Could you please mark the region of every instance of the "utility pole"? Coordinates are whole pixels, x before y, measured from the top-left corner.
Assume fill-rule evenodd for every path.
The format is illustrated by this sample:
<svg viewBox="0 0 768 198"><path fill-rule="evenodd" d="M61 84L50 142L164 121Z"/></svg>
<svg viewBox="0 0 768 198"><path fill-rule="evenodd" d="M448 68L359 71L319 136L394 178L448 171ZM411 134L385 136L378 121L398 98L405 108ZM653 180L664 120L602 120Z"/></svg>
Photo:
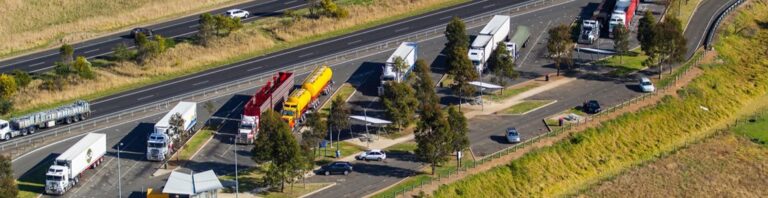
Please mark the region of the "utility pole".
<svg viewBox="0 0 768 198"><path fill-rule="evenodd" d="M120 142L117 148L118 150L117 156L118 160L118 179L119 193L119 197L122 198L122 194L121 177L121 172L120 155L120 151L121 153L120 146L121 148L123 144L124 143Z"/></svg>
<svg viewBox="0 0 768 198"><path fill-rule="evenodd" d="M237 138L239 138L239 135L236 135L235 138L234 152L235 164L235 180L236 184L235 188L236 192L235 197L238 198L239 194L239 189L238 170L238 151Z"/></svg>

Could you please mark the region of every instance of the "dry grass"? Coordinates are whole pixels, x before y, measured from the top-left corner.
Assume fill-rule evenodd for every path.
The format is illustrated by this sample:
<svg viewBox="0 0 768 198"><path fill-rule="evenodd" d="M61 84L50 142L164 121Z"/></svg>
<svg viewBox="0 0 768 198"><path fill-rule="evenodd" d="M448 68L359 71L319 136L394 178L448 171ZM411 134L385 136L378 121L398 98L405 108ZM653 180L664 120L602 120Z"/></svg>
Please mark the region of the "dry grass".
<svg viewBox="0 0 768 198"><path fill-rule="evenodd" d="M216 40L214 44L208 48L184 43L180 44L142 66L127 62L120 63L109 68L97 68L98 79L67 87L61 91L49 91L29 89L14 97L14 101L27 101L16 105L16 109L19 113L77 99L93 99L187 74L193 73L267 53L349 32L353 30L360 29L431 10L463 2L467 0L382 0L370 4L352 5L346 7L350 10L350 17L338 20L329 18L309 19L305 18L295 22L288 23L289 18L283 17L276 17L266 18L255 23L248 24L240 31L228 37Z"/></svg>
<svg viewBox="0 0 768 198"><path fill-rule="evenodd" d="M58 46L64 43L71 43L99 36L105 33L138 25L172 18L239 2L243 2L246 0L199 0L195 1L181 0L166 0L162 1L142 0L126 0L116 1L94 0L5 0L0 3L0 44L0 58L38 48L45 48Z"/></svg>
<svg viewBox="0 0 768 198"><path fill-rule="evenodd" d="M604 182L588 190L580 196L585 197L721 197L763 197L768 194L768 179L768 151L765 147L755 144L744 138L729 134L725 134L691 146L664 158L629 171L609 181Z"/></svg>

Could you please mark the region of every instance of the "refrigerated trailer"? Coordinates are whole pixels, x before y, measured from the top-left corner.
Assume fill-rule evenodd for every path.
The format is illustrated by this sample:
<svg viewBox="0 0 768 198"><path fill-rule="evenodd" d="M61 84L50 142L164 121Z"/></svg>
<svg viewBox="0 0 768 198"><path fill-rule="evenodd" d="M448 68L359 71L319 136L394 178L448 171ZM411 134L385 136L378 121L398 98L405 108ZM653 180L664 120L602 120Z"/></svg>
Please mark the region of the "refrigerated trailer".
<svg viewBox="0 0 768 198"><path fill-rule="evenodd" d="M173 153L173 146L179 139L181 133L191 132L197 121L197 104L193 102L184 102L180 102L158 122L154 125L154 129L149 136L147 142L147 151L146 155L148 160L153 161L162 161L164 160ZM174 121L178 121L180 118L181 128L178 128L172 124Z"/></svg>
<svg viewBox="0 0 768 198"><path fill-rule="evenodd" d="M269 109L274 109L278 105L283 103L287 99L291 89L295 83L293 73L287 72L279 72L277 76L274 76L272 80L265 85L249 99L244 108L238 132L238 136L236 139L236 143L243 144L252 144L258 131L260 117L261 113Z"/></svg>
<svg viewBox="0 0 768 198"><path fill-rule="evenodd" d="M13 118L8 121L4 120L0 120L0 139L7 140L20 135L25 135L33 133L38 129L54 127L58 124L69 124L87 119L90 115L90 110L89 103L81 100L71 104L58 107L54 109L33 113L18 117Z"/></svg>
<svg viewBox="0 0 768 198"><path fill-rule="evenodd" d="M400 44L400 45L388 59L382 69L382 74L380 78L381 83L378 89L378 94L383 96L384 90L384 86L388 81L402 82L408 75L413 69L417 58L417 43L413 42L404 42ZM403 71L397 71L397 69L395 61L397 57L402 58L407 68Z"/></svg>
<svg viewBox="0 0 768 198"><path fill-rule="evenodd" d="M628 29L630 27L631 23L636 11L639 1L640 0L617 0L615 6L614 10L611 16L609 24L609 36L613 39L613 32L614 28L618 26L619 24L623 24L624 27Z"/></svg>
<svg viewBox="0 0 768 198"><path fill-rule="evenodd" d="M510 32L510 17L503 15L495 15L487 25L480 31L471 44L468 55L474 67L478 73L482 73L486 66L487 62L491 55L498 45L498 43L507 40Z"/></svg>
<svg viewBox="0 0 768 198"><path fill-rule="evenodd" d="M100 165L106 152L106 134L98 133L88 133L79 141L73 145L55 159L53 164L46 173L45 186L45 192L48 194L59 195L63 194L74 186L80 181L80 177L85 170L89 168L95 168Z"/></svg>

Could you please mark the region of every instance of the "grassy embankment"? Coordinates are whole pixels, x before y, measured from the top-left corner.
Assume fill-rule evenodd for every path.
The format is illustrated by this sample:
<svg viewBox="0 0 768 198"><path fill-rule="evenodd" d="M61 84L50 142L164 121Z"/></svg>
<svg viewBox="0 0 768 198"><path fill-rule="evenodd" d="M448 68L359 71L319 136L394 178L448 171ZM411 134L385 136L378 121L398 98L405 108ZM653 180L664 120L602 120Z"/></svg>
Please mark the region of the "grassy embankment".
<svg viewBox="0 0 768 198"><path fill-rule="evenodd" d="M645 55L639 47L627 53L629 55L621 56L612 56L597 62L596 64L619 68L620 69L614 72L617 74L623 74L644 69L648 67L642 65L642 62L646 60L648 56ZM702 0L691 0L687 1L678 1L670 5L668 12L666 13L666 17L677 17L681 22L683 29L687 29L688 22L692 16L694 11ZM643 13L638 13L641 18ZM634 37L629 39L635 39Z"/></svg>
<svg viewBox="0 0 768 198"><path fill-rule="evenodd" d="M581 193L580 197L709 197L713 195L724 197L760 197L768 193L768 189L764 188L768 183L764 178L768 177L768 170L761 168L768 164L768 147L753 143L760 139L765 140L765 130L768 126L767 113L752 122L747 122L731 129L727 132L680 150L668 156L628 171L616 177L592 187Z"/></svg>
<svg viewBox="0 0 768 198"><path fill-rule="evenodd" d="M352 0L340 2L340 6L347 8L351 14L345 19L317 18L303 18L295 22L289 17L279 16L265 18L245 25L243 29L227 37L216 40L207 48L187 43L180 43L170 50L141 66L131 62L123 62L94 69L98 76L96 80L86 81L76 85L70 85L59 91L40 90L36 88L42 81L36 79L29 87L13 97L13 101L26 101L22 103L18 102L12 116L53 107L79 99L93 100L121 92L199 72L285 49L350 33L416 15L462 3L469 0L385 0L379 1ZM307 9L300 9L297 13L307 13Z"/></svg>
<svg viewBox="0 0 768 198"><path fill-rule="evenodd" d="M372 196L372 198L380 198L391 197L396 192L401 192L404 190L423 183L430 182L436 175L447 175L451 171L455 171L457 163L455 156L452 156L450 160L441 166L437 167L435 176L431 175L431 167L426 165L413 176L406 178L399 183L387 189ZM396 144L384 149L386 153L409 153L413 154L417 148L417 143L412 141ZM462 158L462 163L468 163L472 161L471 156L466 156ZM464 153L468 153L466 150Z"/></svg>
<svg viewBox="0 0 768 198"><path fill-rule="evenodd" d="M697 141L713 134L715 128L720 128L738 116L740 110L754 100L766 94L768 90L768 61L764 59L768 52L768 29L763 25L768 19L768 6L762 1L751 6L741 6L747 9L738 13L734 22L726 24L716 48L723 63L702 66L703 74L678 92L677 96L667 96L655 106L621 116L613 120L602 123L599 128L590 128L554 145L529 153L505 166L501 166L480 174L470 176L456 183L441 187L436 193L436 197L456 197L469 196L492 197L549 197L566 195L577 192L604 179L614 176L636 165L653 160L688 143Z"/></svg>
<svg viewBox="0 0 768 198"><path fill-rule="evenodd" d="M513 88L505 88L507 89L497 91L492 94L482 95L483 99L486 100L495 102L499 102L519 94L537 87L541 85L540 83L532 83L527 85Z"/></svg>
<svg viewBox="0 0 768 198"><path fill-rule="evenodd" d="M521 102L499 112L498 113L502 114L519 115L524 114L532 110L545 106L554 102L553 100L526 100L522 102Z"/></svg>
<svg viewBox="0 0 768 198"><path fill-rule="evenodd" d="M0 21L0 59L36 50L55 47L65 43L73 43L93 38L122 29L126 29L136 25L153 23L237 3L245 0L218 0L198 1L176 0L155 1L141 0L108 1L100 0L80 0L32 1L12 0L3 2L0 11L3 20Z"/></svg>

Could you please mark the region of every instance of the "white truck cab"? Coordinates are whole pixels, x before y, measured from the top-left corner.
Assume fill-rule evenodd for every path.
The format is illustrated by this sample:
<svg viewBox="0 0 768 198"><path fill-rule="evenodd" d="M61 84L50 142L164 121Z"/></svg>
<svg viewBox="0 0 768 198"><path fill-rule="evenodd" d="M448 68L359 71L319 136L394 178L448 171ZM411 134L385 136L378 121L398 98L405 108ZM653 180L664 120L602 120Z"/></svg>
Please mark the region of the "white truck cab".
<svg viewBox="0 0 768 198"><path fill-rule="evenodd" d="M164 161L167 156L173 145L172 141L170 141L170 137L166 134L162 133L152 133L149 137L147 144L147 159L151 161Z"/></svg>
<svg viewBox="0 0 768 198"><path fill-rule="evenodd" d="M69 170L66 166L56 164L51 166L46 174L46 181L45 186L46 184L45 192L48 194L62 195L78 182L78 178L69 178L68 176L70 175Z"/></svg>

